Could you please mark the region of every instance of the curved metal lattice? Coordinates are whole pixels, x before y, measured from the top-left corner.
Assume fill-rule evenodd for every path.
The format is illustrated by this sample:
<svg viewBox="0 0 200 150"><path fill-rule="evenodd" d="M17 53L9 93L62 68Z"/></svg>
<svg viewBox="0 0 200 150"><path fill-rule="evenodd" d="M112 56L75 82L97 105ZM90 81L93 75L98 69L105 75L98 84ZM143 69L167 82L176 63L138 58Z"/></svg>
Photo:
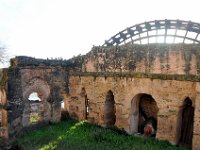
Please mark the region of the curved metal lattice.
<svg viewBox="0 0 200 150"><path fill-rule="evenodd" d="M139 44L160 43L189 43L200 44L200 35L199 37L200 31L200 24L195 22L179 20L170 20L164 19L166 20L158 20L146 22L132 26L120 32L112 37L103 44L103 46L108 46L119 45L131 42L132 44L136 43Z"/></svg>

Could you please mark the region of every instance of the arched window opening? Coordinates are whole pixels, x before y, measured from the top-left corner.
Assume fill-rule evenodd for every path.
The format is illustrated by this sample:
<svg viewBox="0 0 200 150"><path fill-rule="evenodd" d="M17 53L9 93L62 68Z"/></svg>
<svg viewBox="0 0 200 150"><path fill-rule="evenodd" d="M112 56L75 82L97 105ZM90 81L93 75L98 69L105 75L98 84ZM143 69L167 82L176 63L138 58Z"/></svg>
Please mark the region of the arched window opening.
<svg viewBox="0 0 200 150"><path fill-rule="evenodd" d="M37 124L35 123L39 122L40 118L40 114L42 107L43 109L43 104L39 102L41 102L41 100L38 96L38 93L36 92L32 92L29 96L28 98L30 102L30 118L29 120L30 124Z"/></svg>
<svg viewBox="0 0 200 150"><path fill-rule="evenodd" d="M82 88L81 91L81 95L83 100L83 104L84 108L83 106L84 112L84 119L86 119L87 120L89 115L90 109L90 101L87 96L87 94L85 88Z"/></svg>
<svg viewBox="0 0 200 150"><path fill-rule="evenodd" d="M181 134L180 136L179 145L183 146L187 148L191 148L192 146L193 129L194 119L194 107L192 105L192 101L191 99L187 97L184 101L183 106L183 108L181 116L182 117L181 124Z"/></svg>
<svg viewBox="0 0 200 150"><path fill-rule="evenodd" d="M37 92L33 92L30 94L28 99L31 101L40 101L42 100L38 97L38 93Z"/></svg>
<svg viewBox="0 0 200 150"><path fill-rule="evenodd" d="M108 91L106 97L105 104L104 113L104 117L105 125L108 126L112 126L114 125L116 121L116 117L115 113L116 113L115 103L114 96L112 92L113 91Z"/></svg>
<svg viewBox="0 0 200 150"><path fill-rule="evenodd" d="M87 95L85 95L85 111L86 109L85 119L88 119L90 109L89 106L89 98L88 100Z"/></svg>
<svg viewBox="0 0 200 150"><path fill-rule="evenodd" d="M62 109L66 108L63 106L65 105L64 101L65 100L61 101L61 109Z"/></svg>
<svg viewBox="0 0 200 150"><path fill-rule="evenodd" d="M157 124L157 118L158 108L156 102L152 97L151 95L143 94L140 99L139 102L139 112L138 127L138 131L140 134L144 134L146 136L150 137L154 137L156 136Z"/></svg>

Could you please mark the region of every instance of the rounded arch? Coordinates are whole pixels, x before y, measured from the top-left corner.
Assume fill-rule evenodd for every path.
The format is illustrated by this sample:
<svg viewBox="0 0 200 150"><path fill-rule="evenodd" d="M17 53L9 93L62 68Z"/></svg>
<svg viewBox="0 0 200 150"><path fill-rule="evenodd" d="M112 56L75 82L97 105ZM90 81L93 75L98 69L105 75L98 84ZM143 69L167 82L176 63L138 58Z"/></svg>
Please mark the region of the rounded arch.
<svg viewBox="0 0 200 150"><path fill-rule="evenodd" d="M144 134L148 136L154 136L156 135L157 125L157 116L159 109L155 100L152 96L152 95L144 93L138 93L140 94L136 94L131 101L131 105L130 122L130 133L132 134L137 133ZM148 129L147 131L145 130Z"/></svg>
<svg viewBox="0 0 200 150"><path fill-rule="evenodd" d="M47 82L38 78L34 78L25 86L24 87L23 98L24 108L22 116L22 122L23 126L28 126L32 124L33 123L41 122L45 121L49 121L51 117L51 107L49 101L48 103L48 99L50 95L50 88ZM30 95L34 94L32 93L37 93L37 95L40 100L35 101L29 100Z"/></svg>
<svg viewBox="0 0 200 150"><path fill-rule="evenodd" d="M178 117L178 123L177 130L178 128L177 137L177 141L178 145L184 146L184 147L188 148L192 148L193 129L194 121L194 108L192 99L190 97L186 97L183 101L181 106L180 109Z"/></svg>
<svg viewBox="0 0 200 150"><path fill-rule="evenodd" d="M111 126L115 125L116 119L116 114L115 116L116 110L115 101L113 92L110 90L106 93L105 101L104 110L104 122L106 126Z"/></svg>
<svg viewBox="0 0 200 150"><path fill-rule="evenodd" d="M102 45L105 46L111 46L120 45L124 43L133 43L131 44L137 43L141 44L145 43L142 41L146 40L145 44L148 43L186 43L191 42L195 44L200 44L200 35L199 37L200 29L200 24L195 22L180 20L170 20L164 19L166 20L156 20L142 23L129 27L125 29L113 36ZM162 37L163 40L161 41L158 40L158 37ZM150 39L155 38L154 42L150 42L153 41Z"/></svg>
<svg viewBox="0 0 200 150"><path fill-rule="evenodd" d="M24 88L23 96L24 100L27 100L30 94L34 92L38 93L38 96L41 100L46 99L49 97L50 93L50 88L47 82L43 80L36 78L35 78L31 80Z"/></svg>

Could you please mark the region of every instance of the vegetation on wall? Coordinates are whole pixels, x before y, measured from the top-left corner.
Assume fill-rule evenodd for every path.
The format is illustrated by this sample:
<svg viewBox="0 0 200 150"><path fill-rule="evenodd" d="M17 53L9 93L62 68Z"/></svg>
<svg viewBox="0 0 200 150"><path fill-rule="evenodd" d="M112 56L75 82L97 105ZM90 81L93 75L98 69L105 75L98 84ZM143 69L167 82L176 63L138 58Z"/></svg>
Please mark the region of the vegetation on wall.
<svg viewBox="0 0 200 150"><path fill-rule="evenodd" d="M200 81L200 77L195 75L187 75L171 74L152 74L148 73L132 72L78 72L74 73L71 73L71 76L93 76L94 78L99 77L106 77L104 78L111 77L128 78L146 78L155 79L170 80L187 81L194 81L198 82Z"/></svg>
<svg viewBox="0 0 200 150"><path fill-rule="evenodd" d="M162 44L156 43L158 44L144 44L140 45L136 44L133 45L127 44L119 46L99 47L93 47L92 51L90 51L87 55L86 53L85 62L89 60L93 61L95 67L97 71L109 71L114 70L116 71L125 70L134 72L136 68L137 64L141 62L144 63L145 72L150 72L153 68L155 59L158 57L161 63L160 66L161 70L169 70L171 66L167 64L170 58L169 57L170 51L175 51L180 52L181 50L182 56L183 54L182 59L185 60L185 64L184 68L185 74L190 74L191 68L191 62L193 54L196 58L197 62L197 72L200 73L200 46L196 44Z"/></svg>
<svg viewBox="0 0 200 150"><path fill-rule="evenodd" d="M38 113L32 113L30 116L30 124L35 124L39 121L40 117L39 117Z"/></svg>

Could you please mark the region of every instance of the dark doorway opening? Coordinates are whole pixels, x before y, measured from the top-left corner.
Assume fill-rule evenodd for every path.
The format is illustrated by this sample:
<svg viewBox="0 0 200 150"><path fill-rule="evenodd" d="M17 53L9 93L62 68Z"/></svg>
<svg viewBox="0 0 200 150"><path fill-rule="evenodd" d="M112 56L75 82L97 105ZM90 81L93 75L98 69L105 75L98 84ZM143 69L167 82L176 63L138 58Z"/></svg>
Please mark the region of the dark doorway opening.
<svg viewBox="0 0 200 150"><path fill-rule="evenodd" d="M108 91L106 97L105 103L104 116L105 125L108 126L112 126L114 125L116 121L116 117L115 113L116 113L115 103L114 96L112 91Z"/></svg>
<svg viewBox="0 0 200 150"><path fill-rule="evenodd" d="M179 142L179 145L183 146L187 148L192 148L192 143L193 131L194 115L194 107L192 105L192 101L191 99L187 97L184 101L182 113L182 119L181 130L181 134Z"/></svg>
<svg viewBox="0 0 200 150"><path fill-rule="evenodd" d="M157 124L157 117L158 109L156 101L154 100L152 96L147 94L143 94L140 98L139 103L139 116L138 131L140 134L144 134L146 136L154 137L156 136Z"/></svg>
<svg viewBox="0 0 200 150"><path fill-rule="evenodd" d="M85 114L86 112L85 117L86 121L87 120L89 115L89 108L90 110L89 105L89 98L88 100L87 95L85 95L85 111L86 109Z"/></svg>

